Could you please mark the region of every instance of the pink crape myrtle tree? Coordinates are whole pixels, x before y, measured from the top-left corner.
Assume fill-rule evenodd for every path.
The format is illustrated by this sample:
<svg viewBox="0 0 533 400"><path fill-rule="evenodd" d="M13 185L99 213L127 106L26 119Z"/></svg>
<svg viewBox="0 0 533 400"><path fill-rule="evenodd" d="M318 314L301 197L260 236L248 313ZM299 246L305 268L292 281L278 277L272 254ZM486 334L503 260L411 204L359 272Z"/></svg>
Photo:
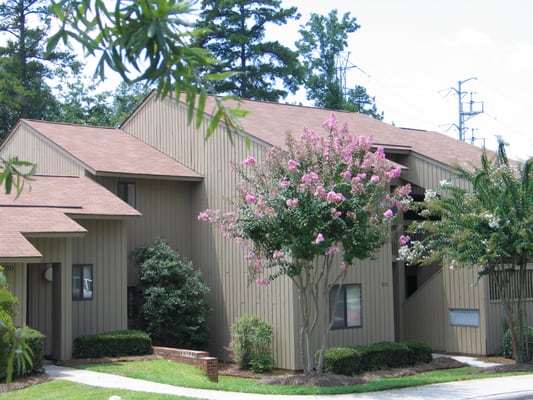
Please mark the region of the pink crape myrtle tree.
<svg viewBox="0 0 533 400"><path fill-rule="evenodd" d="M315 365L311 338L317 326L323 326L321 351L316 370L321 373L328 332L332 325L328 306L329 290L333 284L341 284L355 259L362 260L377 254L390 233L390 224L398 212L407 210L410 200L410 185L398 187L391 193L391 181L399 177L401 170L387 160L380 146L373 153L370 138L350 134L346 125L341 127L333 113L330 118L323 123L328 135L321 136L310 130L305 129L298 140L289 135L286 140L286 149L270 148L260 164L251 156L233 168L242 180L233 204L233 211L226 213L216 210L205 210L199 214L198 219L216 224L227 236L247 247L248 268L253 281L258 285L267 285L283 276L289 277L297 288L302 321L301 332L302 365L306 374L312 373Z"/></svg>

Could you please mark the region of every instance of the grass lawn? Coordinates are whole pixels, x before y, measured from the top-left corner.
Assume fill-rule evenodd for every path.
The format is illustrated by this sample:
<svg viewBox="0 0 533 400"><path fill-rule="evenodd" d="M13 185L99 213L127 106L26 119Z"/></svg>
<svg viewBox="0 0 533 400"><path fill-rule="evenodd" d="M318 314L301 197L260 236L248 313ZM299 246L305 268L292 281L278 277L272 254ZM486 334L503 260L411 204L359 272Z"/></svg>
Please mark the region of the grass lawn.
<svg viewBox="0 0 533 400"><path fill-rule="evenodd" d="M164 360L118 362L110 364L87 365L78 367L90 370L115 374L162 383L185 387L266 394L284 394L288 395L305 394L327 394L360 393L459 380L497 377L505 374L491 374L465 375L465 372L474 370L476 368L470 367L432 371L404 377L375 379L368 383L355 386L317 387L258 385L257 380L224 376L219 376L219 383L210 382L204 374L196 367ZM19 390L0 394L0 400L25 400L29 399L50 400L60 399L65 400L99 399L106 400L114 394L129 400L141 400L148 399L153 400L190 399L186 397L180 397L115 389L108 389L88 386L60 380L54 380ZM525 373L508 373L504 375L516 375Z"/></svg>
<svg viewBox="0 0 533 400"><path fill-rule="evenodd" d="M502 374L465 375L465 373L476 368L470 367L432 371L404 377L376 379L368 383L354 386L316 387L265 385L258 384L257 380L224 376L219 376L219 383L213 383L196 367L165 360L152 360L148 361L117 362L119 363L80 366L80 368L120 375L162 383L185 387L265 394L285 394L289 395L302 394L328 394L359 393L405 387L470 379L488 378L502 376Z"/></svg>
<svg viewBox="0 0 533 400"><path fill-rule="evenodd" d="M135 400L192 400L186 397L178 397L170 395L163 395L115 389L110 389L100 388L59 380L54 380L12 392L0 393L0 399L4 400L26 400L30 399L49 400L105 400L114 395L119 395L122 399Z"/></svg>

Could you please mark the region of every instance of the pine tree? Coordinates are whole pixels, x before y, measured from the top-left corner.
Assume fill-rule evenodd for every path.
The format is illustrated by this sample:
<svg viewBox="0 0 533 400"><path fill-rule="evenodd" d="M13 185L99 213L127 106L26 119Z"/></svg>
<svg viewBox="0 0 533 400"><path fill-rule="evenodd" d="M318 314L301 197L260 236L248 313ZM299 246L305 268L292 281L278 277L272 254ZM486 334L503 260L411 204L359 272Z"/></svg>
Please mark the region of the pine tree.
<svg viewBox="0 0 533 400"><path fill-rule="evenodd" d="M298 17L297 9L293 7L282 9L280 0L204 0L197 28L207 29L197 39L197 45L209 49L215 58L221 61L209 72L233 71L237 73L213 85L219 93L233 94L239 97L259 100L276 101L296 91L302 82L303 71L296 52L282 45L277 41L265 41L265 31L268 24L284 25L289 19ZM283 88L278 87L282 84Z"/></svg>

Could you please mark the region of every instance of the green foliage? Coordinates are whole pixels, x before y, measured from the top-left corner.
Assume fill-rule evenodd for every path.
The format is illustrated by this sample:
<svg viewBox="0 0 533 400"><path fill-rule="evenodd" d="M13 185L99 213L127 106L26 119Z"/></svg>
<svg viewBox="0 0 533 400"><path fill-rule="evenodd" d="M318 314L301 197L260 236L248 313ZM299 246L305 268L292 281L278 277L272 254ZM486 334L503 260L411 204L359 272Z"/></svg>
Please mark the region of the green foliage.
<svg viewBox="0 0 533 400"><path fill-rule="evenodd" d="M14 333L16 328L15 327L12 320L12 316L4 305L0 308L0 381L6 378L10 382L13 371L13 357L12 350L14 343L15 337Z"/></svg>
<svg viewBox="0 0 533 400"><path fill-rule="evenodd" d="M312 372L314 351L311 347L311 336L320 319L323 327L322 338L324 344L330 324L326 302L322 305L317 301L330 291L330 286L343 281L348 267L356 260L362 260L373 256L380 250L390 234L390 223L395 219L395 211L405 211L410 201L410 185L397 186L391 194L390 183L401 175L401 168L395 168L386 158L382 146L371 152L372 143L368 137L352 135L346 125L342 126L333 114L321 125L327 132L322 136L306 128L298 140L288 134L284 150L271 148L260 163L250 156L234 167L240 179L237 196L233 203L234 212L223 213L219 210L205 210L199 214L198 219L213 223L248 250L249 276L256 279L256 285L266 285L282 276L290 278L298 290L302 324L300 334L304 371L308 373Z"/></svg>
<svg viewBox="0 0 533 400"><path fill-rule="evenodd" d="M295 6L283 10L280 0L203 0L200 18L196 25L201 32L195 39L195 44L211 51L214 57L222 61L211 65L209 71L213 73L232 71L237 72L212 84L219 93L228 93L244 98L259 100L276 101L287 96L288 92L294 93L302 82L303 71L298 60L298 53L282 45L278 41L265 41L265 29L268 24L284 25L290 19L300 17ZM279 88L279 81L283 82L287 90Z"/></svg>
<svg viewBox="0 0 533 400"><path fill-rule="evenodd" d="M366 370L370 370L387 369L407 366L411 360L409 349L408 347L401 343L389 342L380 342L369 345L365 349L365 353L363 358L364 364L363 368Z"/></svg>
<svg viewBox="0 0 533 400"><path fill-rule="evenodd" d="M14 309L17 299L12 295L7 286L7 281L0 265L0 381L4 380L9 384L13 376L20 375L33 368L32 351L32 345L26 341L29 336L37 336L29 327L16 328L13 322ZM37 353L36 357L40 357Z"/></svg>
<svg viewBox="0 0 533 400"><path fill-rule="evenodd" d="M193 349L204 349L207 344L209 335L207 321L209 307L206 297L210 290L202 280L200 272L195 268L191 262L182 258L163 240L157 239L150 246L138 250L137 255L142 302L141 311L142 324L151 337L155 344L173 347Z"/></svg>
<svg viewBox="0 0 533 400"><path fill-rule="evenodd" d="M25 344L27 347L27 355L31 357L31 359L24 357L19 357L15 358L15 364L14 369L16 376L20 376L34 372L42 372L44 356L45 339L45 335L38 331L30 328L24 328L28 331L24 334L25 340Z"/></svg>
<svg viewBox="0 0 533 400"><path fill-rule="evenodd" d="M363 370L363 364L364 348L360 347L328 347L324 354L323 372L327 374L331 374L353 376L360 374ZM315 352L315 362L318 363L320 352Z"/></svg>
<svg viewBox="0 0 533 400"><path fill-rule="evenodd" d="M152 354L153 352L151 340L148 334L140 331L128 330L123 331L115 331L90 335L86 335L78 337L74 340L73 352L73 356L77 358L90 358L113 357Z"/></svg>
<svg viewBox="0 0 533 400"><path fill-rule="evenodd" d="M153 0L149 1L123 0L113 5L101 0L54 0L52 4L51 10L61 23L59 30L49 40L47 50L51 51L61 42L73 40L81 45L86 53L100 58L95 72L102 81L105 77L107 68L118 73L125 82L143 82L149 87L156 87L161 98L174 91L177 100L183 99L191 111L189 115L189 122L193 121L195 106L198 113L194 123L198 129L202 125L207 93L214 94L212 79L218 79L222 77L205 76L202 71L216 62L207 49L191 46L191 40L203 32L193 28L192 18L194 1L170 0ZM223 102L227 98L222 98L215 96L217 107L212 119L217 123L207 125L205 137L211 136L220 121L224 125L230 138L233 132L239 129L238 118L246 114L242 109L228 109Z"/></svg>
<svg viewBox="0 0 533 400"><path fill-rule="evenodd" d="M344 50L348 45L348 35L356 31L360 28L355 18L351 17L349 12L345 13L339 20L338 12L335 8L326 16L312 13L309 21L299 30L301 39L296 42L296 46L302 59L305 70L304 84L307 91L307 98L314 101L315 106L329 109L344 110L366 114L377 119L383 119L383 113L378 113L375 104L375 99L369 96L364 87L357 85L345 93L344 83L339 74L339 65L344 62L342 59Z"/></svg>
<svg viewBox="0 0 533 400"><path fill-rule="evenodd" d="M514 358L513 351L512 342L512 338L510 329L507 329L503 337L502 350L503 355L505 358L512 359ZM527 328L523 328L523 332L527 337L528 348L527 359L530 363L532 361L533 353L533 327L529 327Z"/></svg>
<svg viewBox="0 0 533 400"><path fill-rule="evenodd" d="M57 87L59 93L58 97L61 102L61 108L60 113L56 120L62 122L87 125L104 126L119 126L134 110L146 96L151 89L142 83L131 83L121 82L115 90L111 91L98 91L99 86L99 82L94 82L87 84L84 83L83 77L77 75L73 81L67 75Z"/></svg>
<svg viewBox="0 0 533 400"><path fill-rule="evenodd" d="M0 27L4 40L0 48L0 140L4 137L14 125L19 118L48 119L53 119L59 114L59 102L53 95L50 83L55 74L55 67L64 69L69 67L73 58L70 52L57 50L44 54L45 41L48 35L52 20L48 11L49 0L5 0L0 3Z"/></svg>
<svg viewBox="0 0 533 400"><path fill-rule="evenodd" d="M433 358L432 353L432 348L426 343L421 341L412 340L408 341L400 342L404 345L409 349L409 357L408 362L410 366L419 362L427 363L431 362Z"/></svg>
<svg viewBox="0 0 533 400"><path fill-rule="evenodd" d="M255 372L263 372L268 371L273 367L274 363L272 355L272 341L273 331L270 325L256 316L249 317L245 315L232 325L231 330L231 334L232 340L230 346L235 358L241 369L250 369Z"/></svg>
<svg viewBox="0 0 533 400"><path fill-rule="evenodd" d="M3 186L6 194L10 194L13 188L15 189L17 197L21 192L26 181L31 181L31 176L34 175L36 168L36 164L19 160L18 157L12 157L6 160L0 158L0 186Z"/></svg>
<svg viewBox="0 0 533 400"><path fill-rule="evenodd" d="M432 349L426 344L416 341L408 341L400 343L390 342L380 342L365 346L345 347L327 348L324 354L324 361L323 372L330 374L336 374L354 376L366 371L385 369L397 368L409 366L422 362L426 363L432 361ZM315 353L315 360L318 361L320 352Z"/></svg>
<svg viewBox="0 0 533 400"><path fill-rule="evenodd" d="M513 339L513 348L517 362L523 362L527 359L525 335L519 335L520 327L525 326L524 303L527 261L533 259L533 159L529 159L525 164L511 163L507 158L504 142L500 141L497 155L491 159L487 151L483 151L479 166L469 169L459 168L453 181L443 181L436 191L427 189L424 202L416 205L416 209L425 220L413 222L410 227L410 232L425 234L425 240L413 242L401 248L399 254L406 262L417 263L439 262L445 260L453 268L475 265L481 266L478 277L489 276L495 283L513 335L515 330L519 340ZM514 282L520 282L515 289Z"/></svg>

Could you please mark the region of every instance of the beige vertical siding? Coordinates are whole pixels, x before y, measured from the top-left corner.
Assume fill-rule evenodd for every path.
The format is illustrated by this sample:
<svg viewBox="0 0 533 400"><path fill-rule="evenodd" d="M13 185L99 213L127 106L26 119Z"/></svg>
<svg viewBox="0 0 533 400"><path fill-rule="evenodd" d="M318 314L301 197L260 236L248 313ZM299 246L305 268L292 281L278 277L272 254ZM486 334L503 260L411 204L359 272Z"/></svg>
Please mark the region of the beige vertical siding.
<svg viewBox="0 0 533 400"><path fill-rule="evenodd" d="M35 238L29 240L43 255L42 263L53 263L59 265L54 269L53 288L53 303L52 320L54 336L45 340L52 340L53 355L55 359L63 360L71 358L72 350L72 303L71 298L72 288L71 284L72 276L71 272L72 258L71 238L57 238L51 239ZM51 321L40 321L39 324L46 324Z"/></svg>
<svg viewBox="0 0 533 400"><path fill-rule="evenodd" d="M443 282L443 274L441 270L421 286L417 291L404 301L402 305L402 340L420 340L429 344L434 351L447 351L447 310L446 299Z"/></svg>
<svg viewBox="0 0 533 400"><path fill-rule="evenodd" d="M9 289L16 298L17 296L18 303L15 307L15 314L14 322L16 326L23 326L26 322L26 313L27 305L26 301L27 287L27 269L25 264L19 263L14 263L7 264L3 264L4 269L4 273L7 279L7 284Z"/></svg>
<svg viewBox="0 0 533 400"><path fill-rule="evenodd" d="M27 299L28 305L28 317L27 324L33 328L38 330L48 338L45 342L45 355L48 356L53 353L53 344L51 339L54 335L53 328L54 323L53 315L54 311L53 304L53 281L48 281L43 278L45 270L50 267L51 269L53 264L27 264L28 284L28 295Z"/></svg>
<svg viewBox="0 0 533 400"><path fill-rule="evenodd" d="M241 162L248 154L260 159L267 146L253 137L248 148L242 136L235 134L233 144L228 139L225 131L220 128L206 142L201 132L196 132L187 125L184 108L171 99L156 101L153 96L122 127L129 133L205 176L203 183L191 185L192 192L190 213L192 238L192 261L198 266L211 289L210 300L212 311L210 320L211 334L211 352L223 358L227 358L224 348L230 341L229 326L244 314L257 315L272 324L274 329L274 355L279 367L295 369L300 367L297 296L291 282L284 276L267 287L250 286L244 257L245 251L223 236L212 226L197 221L198 212L207 208L229 211L229 201L233 198L238 181L230 166L232 162ZM362 283L363 328L340 330L331 333L329 345L343 345L364 344L384 340L394 340L393 295L391 248L388 244L382 251L379 258L358 263L351 269L346 283Z"/></svg>
<svg viewBox="0 0 533 400"><path fill-rule="evenodd" d="M486 284L482 279L476 286L477 270L473 268L466 268L455 270L443 268L426 282L412 295L403 303L403 339L413 339L422 340L430 344L435 351L481 355L487 354L486 341L487 330L486 293ZM479 310L479 326L451 326L449 313L450 309L471 310Z"/></svg>
<svg viewBox="0 0 533 400"><path fill-rule="evenodd" d="M128 270L128 285L136 285L137 281L136 270L134 266L135 262L133 255L136 249L147 246L157 238L165 239L179 254L189 259L192 257L191 216L191 186L199 183L181 182L167 180L129 179L110 177L98 177L94 179L116 195L118 182L131 182L136 184L136 209L142 213L142 217L126 221L128 240L129 265Z"/></svg>
<svg viewBox="0 0 533 400"><path fill-rule="evenodd" d="M39 135L31 128L27 125L23 123L18 125L17 129L3 145L0 151L1 157L18 156L20 160L30 161L37 164L37 174L46 175L54 175L81 176L85 173L83 167L58 149L57 147Z"/></svg>
<svg viewBox="0 0 533 400"><path fill-rule="evenodd" d="M477 268L470 267L466 267L456 270L451 270L448 268L444 268L444 283L446 294L448 309L456 309L479 310L480 323L479 327L461 326L451 326L448 319L448 343L447 351L457 353L477 354L482 355L486 354L486 326L487 322L486 313L486 297L487 289L485 280L482 278L476 286L477 278Z"/></svg>
<svg viewBox="0 0 533 400"><path fill-rule="evenodd" d="M498 300L489 300L487 296L488 305L487 306L487 354L495 354L499 352L501 348L504 334L508 326L502 303ZM525 304L527 323L528 326L533 326L533 299L529 298L525 300ZM533 264L528 264L528 269L533 269Z"/></svg>
<svg viewBox="0 0 533 400"><path fill-rule="evenodd" d="M127 290L126 232L123 221L117 220L104 221L100 220L76 220L89 231L84 238L76 238L72 240L72 264L91 264L93 268L93 300L72 300L72 335L73 339L81 335L117 330L126 329L127 325Z"/></svg>
<svg viewBox="0 0 533 400"><path fill-rule="evenodd" d="M402 164L408 167L408 170L402 172L402 179L417 185L423 188L432 189L436 189L441 181L446 179L450 179L453 173L452 169L442 164L437 163L418 154L412 154L409 156L401 159Z"/></svg>
<svg viewBox="0 0 533 400"><path fill-rule="evenodd" d="M374 260L368 259L361 261L355 261L353 265L349 266L344 284L361 284L361 298L362 326L357 328L337 329L330 331L328 335L328 346L342 346L365 345L382 341L394 341L393 275L392 271L391 248L389 243L383 247ZM317 348L320 344L320 335L315 335L314 344ZM321 299L327 303L330 299ZM317 328L322 331L322 325ZM333 273L337 272L334 267Z"/></svg>
<svg viewBox="0 0 533 400"><path fill-rule="evenodd" d="M205 142L202 132L197 132L187 124L183 108L170 99L159 101L152 98L123 127L126 131L205 176L204 182L191 185L191 196L188 214L190 229L180 229L180 235L191 235L191 259L200 270L211 290L209 297L212 310L209 322L211 334L210 351L221 358L229 358L225 348L230 343L230 325L245 314L257 315L272 324L274 329L274 355L279 367L296 368L294 310L294 294L291 284L283 278L266 287L258 287L249 284L243 249L224 237L213 227L197 221L197 213L206 208L228 210L228 202L235 193L237 179L231 170L230 161L239 162L249 154L260 158L264 148L260 143L253 142L250 148L246 147L244 138L238 135L234 137L234 144L230 143L223 129L217 129L212 138Z"/></svg>

